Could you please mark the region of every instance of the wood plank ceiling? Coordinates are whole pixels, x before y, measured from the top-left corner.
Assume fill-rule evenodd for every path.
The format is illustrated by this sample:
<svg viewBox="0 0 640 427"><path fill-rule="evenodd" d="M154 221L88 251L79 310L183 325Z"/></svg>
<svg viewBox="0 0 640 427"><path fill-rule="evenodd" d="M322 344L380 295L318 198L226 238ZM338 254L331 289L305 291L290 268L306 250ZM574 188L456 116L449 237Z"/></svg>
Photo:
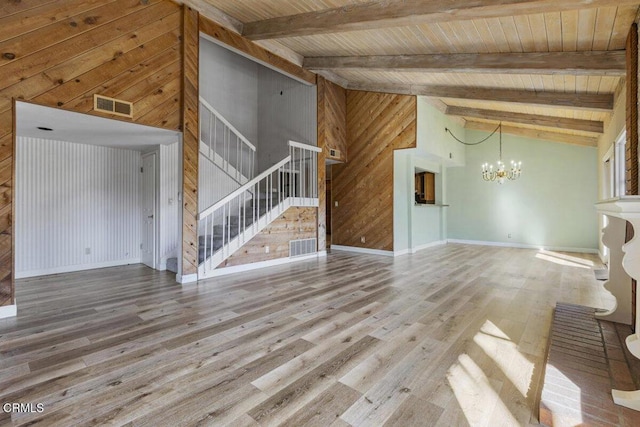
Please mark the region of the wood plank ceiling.
<svg viewBox="0 0 640 427"><path fill-rule="evenodd" d="M475 0L391 1L318 0L311 2L291 0L182 0L209 18L314 71L347 88L431 96L443 111L463 119L469 128L485 128L502 120L512 133L531 134L532 129L548 139L594 145L613 108L613 97L624 81L624 51L627 34L638 13L640 0Z"/></svg>

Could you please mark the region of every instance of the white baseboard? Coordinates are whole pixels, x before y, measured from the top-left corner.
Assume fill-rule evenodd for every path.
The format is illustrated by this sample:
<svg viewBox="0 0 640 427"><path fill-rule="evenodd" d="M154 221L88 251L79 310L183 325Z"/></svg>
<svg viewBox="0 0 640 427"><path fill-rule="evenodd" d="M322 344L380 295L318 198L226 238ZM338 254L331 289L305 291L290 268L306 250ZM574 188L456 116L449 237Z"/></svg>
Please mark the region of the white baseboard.
<svg viewBox="0 0 640 427"><path fill-rule="evenodd" d="M397 251L389 251L356 247L336 245L331 245L330 249L335 249L335 250L374 255L378 255L394 257L415 253L420 250L432 247L446 244L447 243L446 239L441 241L437 241L422 245L417 246L413 248L405 249Z"/></svg>
<svg viewBox="0 0 640 427"><path fill-rule="evenodd" d="M246 264L214 269L207 278L216 277L259 269L307 260L314 259L321 257L326 256L326 251L322 251L325 253L315 253L307 255L292 257L281 258L270 260Z"/></svg>
<svg viewBox="0 0 640 427"><path fill-rule="evenodd" d="M12 317L15 317L17 314L17 305L13 304L15 305L4 306L0 307L0 319Z"/></svg>
<svg viewBox="0 0 640 427"><path fill-rule="evenodd" d="M317 254L318 257L326 257L327 255L327 251L325 250L321 251L318 251Z"/></svg>
<svg viewBox="0 0 640 427"><path fill-rule="evenodd" d="M395 253L392 251L373 249L364 248L347 246L337 245L331 245L330 248L332 250L344 251L358 253L373 255L378 255L394 257Z"/></svg>
<svg viewBox="0 0 640 427"><path fill-rule="evenodd" d="M421 245L416 246L410 249L409 252L412 253L412 254L425 249L433 247L447 244L447 240L439 240L441 241L436 241Z"/></svg>
<svg viewBox="0 0 640 427"><path fill-rule="evenodd" d="M198 281L198 275L196 274L190 274L188 275L176 275L176 281L179 283L184 284L193 283Z"/></svg>
<svg viewBox="0 0 640 427"><path fill-rule="evenodd" d="M599 258L600 260L603 264L607 264L608 262L608 261L607 257L605 257L604 253L600 251L598 251Z"/></svg>
<svg viewBox="0 0 640 427"><path fill-rule="evenodd" d="M83 271L87 270L112 267L134 264L138 264L142 261L139 259L126 259L124 260L120 260L78 265L74 265L59 267L46 269L15 272L15 279L27 278L48 275Z"/></svg>
<svg viewBox="0 0 640 427"><path fill-rule="evenodd" d="M592 248L563 247L540 245L536 245L516 243L497 242L472 240L452 239L448 239L446 243L453 243L488 246L505 247L516 248L531 249L546 250L567 252L586 253L590 253L597 254L599 250Z"/></svg>

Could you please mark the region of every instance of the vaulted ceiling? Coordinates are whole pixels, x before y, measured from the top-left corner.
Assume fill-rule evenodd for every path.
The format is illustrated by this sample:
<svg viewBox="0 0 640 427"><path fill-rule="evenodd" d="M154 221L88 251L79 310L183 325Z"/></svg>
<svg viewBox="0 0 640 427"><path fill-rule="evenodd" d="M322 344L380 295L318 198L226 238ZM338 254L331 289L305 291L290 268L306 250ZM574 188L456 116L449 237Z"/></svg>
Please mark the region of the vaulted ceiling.
<svg viewBox="0 0 640 427"><path fill-rule="evenodd" d="M182 0L209 18L228 27L274 52L347 88L429 96L441 110L465 123L466 127L489 130L502 121L509 132L576 144L594 145L613 109L614 96L623 86L625 71L625 46L627 35L638 14L640 0L385 0L368 2L355 0Z"/></svg>

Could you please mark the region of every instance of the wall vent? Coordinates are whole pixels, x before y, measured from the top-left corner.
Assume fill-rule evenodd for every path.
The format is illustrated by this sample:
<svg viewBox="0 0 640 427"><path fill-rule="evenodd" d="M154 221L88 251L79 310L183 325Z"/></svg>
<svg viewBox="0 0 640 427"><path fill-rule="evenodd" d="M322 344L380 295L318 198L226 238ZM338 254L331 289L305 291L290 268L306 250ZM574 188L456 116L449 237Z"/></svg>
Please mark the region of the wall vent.
<svg viewBox="0 0 640 427"><path fill-rule="evenodd" d="M340 156L340 151L335 149L330 149L329 152L329 156L335 158L339 158Z"/></svg>
<svg viewBox="0 0 640 427"><path fill-rule="evenodd" d="M94 94L94 110L104 112L115 115L131 118L133 118L133 106L131 102L119 100L101 95Z"/></svg>
<svg viewBox="0 0 640 427"><path fill-rule="evenodd" d="M317 251L317 238L311 238L309 239L305 239L293 240L289 242L289 256L293 257L316 253Z"/></svg>

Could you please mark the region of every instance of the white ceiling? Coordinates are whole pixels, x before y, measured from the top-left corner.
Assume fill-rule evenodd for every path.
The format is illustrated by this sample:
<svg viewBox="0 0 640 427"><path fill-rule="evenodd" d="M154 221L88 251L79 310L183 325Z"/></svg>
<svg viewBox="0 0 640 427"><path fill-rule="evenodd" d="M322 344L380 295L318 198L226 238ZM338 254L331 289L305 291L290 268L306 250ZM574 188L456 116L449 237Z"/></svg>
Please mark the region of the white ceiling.
<svg viewBox="0 0 640 427"><path fill-rule="evenodd" d="M16 102L16 116L17 136L38 138L118 148L123 148L142 151L154 146L171 144L179 140L179 132L135 124L119 120L114 120L42 106L24 102ZM52 131L39 130L38 127L45 127L53 129Z"/></svg>

